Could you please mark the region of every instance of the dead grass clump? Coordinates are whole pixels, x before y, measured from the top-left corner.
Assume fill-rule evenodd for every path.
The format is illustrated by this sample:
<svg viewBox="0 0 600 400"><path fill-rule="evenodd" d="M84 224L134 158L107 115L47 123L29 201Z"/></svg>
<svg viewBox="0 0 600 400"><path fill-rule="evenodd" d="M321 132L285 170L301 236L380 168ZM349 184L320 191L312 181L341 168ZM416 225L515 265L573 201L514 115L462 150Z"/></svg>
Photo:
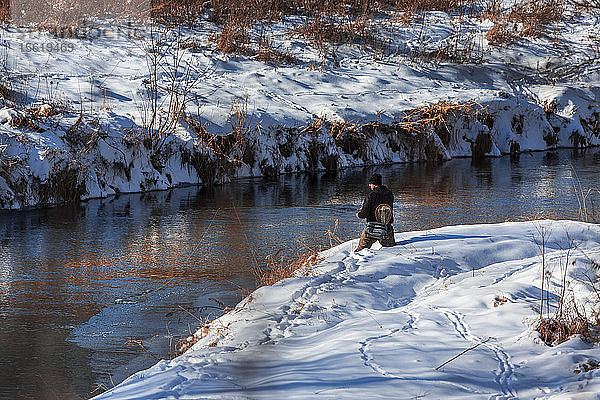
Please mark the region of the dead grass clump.
<svg viewBox="0 0 600 400"><path fill-rule="evenodd" d="M209 1L187 0L150 0L150 16L154 21L166 24L173 23L192 23L202 17L207 12L206 8L210 3Z"/></svg>
<svg viewBox="0 0 600 400"><path fill-rule="evenodd" d="M550 346L559 344L568 340L573 336L578 334L585 338L591 338L592 336L590 329L590 322L586 316L579 311L575 299L573 297L567 304L563 304L562 311L554 316L541 319L536 327L542 341Z"/></svg>
<svg viewBox="0 0 600 400"><path fill-rule="evenodd" d="M195 345L200 340L206 338L210 333L219 336L224 336L228 334L231 323L225 324L219 319L221 314L226 314L235 310L239 310L248 305L253 301L252 295L247 295L244 301L233 308L226 305L217 299L210 298L218 304L218 307L212 306L208 306L200 307L197 311L202 312L208 308L216 308L223 312L218 315L211 314L204 316L198 316L180 305L177 306L200 323L193 332L191 325L188 325L188 330L186 335L173 343L173 337L169 334L170 341L169 346L170 351L168 356L172 359L183 354ZM218 345L218 339L216 339L205 346L209 347L214 347Z"/></svg>
<svg viewBox="0 0 600 400"><path fill-rule="evenodd" d="M495 22L497 22L501 20L504 14L504 11L502 7L502 0L488 0L487 4L486 4L484 12L482 16L484 20L485 19Z"/></svg>
<svg viewBox="0 0 600 400"><path fill-rule="evenodd" d="M176 357L183 354L197 343L198 341L197 337L193 334L190 334L190 335L184 338L178 340L176 344L175 344L173 357Z"/></svg>
<svg viewBox="0 0 600 400"><path fill-rule="evenodd" d="M210 40L216 44L216 49L221 52L227 54L246 54L250 53L250 46L251 38L248 32L248 25L243 21L234 19L227 23L220 32L210 37Z"/></svg>
<svg viewBox="0 0 600 400"><path fill-rule="evenodd" d="M576 264L577 260L571 261L571 252L576 246L575 242L569 238L569 246L564 250L564 255L561 259L560 272L557 276L559 280L559 292L553 295L550 290L553 273L548 262L546 246L551 230L541 225L538 229L539 237L534 239L538 247L541 260L541 295L539 307L539 317L535 328L543 342L550 346L562 343L579 334L586 340L598 340L597 336L591 330L592 324L587 315L585 308L576 298L574 291L568 289L571 285L569 278L569 270ZM600 296L597 288L598 280L590 279L592 287L599 298L594 307L598 308L600 304ZM555 311L551 314L550 297L556 297L557 303ZM591 264L591 272L598 273L598 264L588 258ZM544 307L546 311L544 316Z"/></svg>
<svg viewBox="0 0 600 400"><path fill-rule="evenodd" d="M0 23L6 23L8 22L10 18L11 12L10 6L11 0L0 0Z"/></svg>
<svg viewBox="0 0 600 400"><path fill-rule="evenodd" d="M464 38L464 40L455 40L441 44L440 44L436 50L428 51L416 51L411 57L416 60L423 61L450 62L459 64L466 63L480 63L483 59L483 53L479 50L476 42L470 38Z"/></svg>
<svg viewBox="0 0 600 400"><path fill-rule="evenodd" d="M319 262L318 253L314 250L309 249L303 252L298 252L295 256L289 257L280 254L284 249L280 249L275 253L266 257L265 262L261 265L256 265L252 268L252 272L255 277L257 287L267 286L271 286L282 280L296 276L300 274L305 276L309 275L311 271L311 267Z"/></svg>
<svg viewBox="0 0 600 400"><path fill-rule="evenodd" d="M23 161L19 157L6 155L6 151L9 146L0 140L0 177L2 177L9 182L8 176L9 172L13 166L19 165L18 164Z"/></svg>
<svg viewBox="0 0 600 400"><path fill-rule="evenodd" d="M368 160L368 136L373 134L380 125L377 123L372 123L361 125L355 122L341 121L331 122L326 123L328 129L331 136L335 141L335 144L346 154L352 155L356 159ZM334 162L330 158L329 162L330 166Z"/></svg>
<svg viewBox="0 0 600 400"><path fill-rule="evenodd" d="M26 132L34 132L41 133L45 131L45 130L36 124L32 116L24 113L20 113L10 121L11 128L16 128Z"/></svg>
<svg viewBox="0 0 600 400"><path fill-rule="evenodd" d="M521 24L521 30L518 34L523 37L538 37L543 31L545 25L562 20L564 13L564 5L562 0L530 0L516 5L508 15L508 20L514 22Z"/></svg>
<svg viewBox="0 0 600 400"><path fill-rule="evenodd" d="M292 31L293 35L304 38L309 42L323 54L328 54L328 44L356 44L375 45L377 42L371 22L365 18L342 18L322 13L314 17L307 19L305 23L299 26Z"/></svg>
<svg viewBox="0 0 600 400"><path fill-rule="evenodd" d="M542 35L546 26L559 21L563 19L565 11L565 0L542 0L538 1L530 0L525 0L518 2L510 8L501 8L501 0L493 0L488 4L484 17L495 22L494 26L486 33L486 37L490 45L497 46L502 46L507 45L515 41L519 37L538 37Z"/></svg>
<svg viewBox="0 0 600 400"><path fill-rule="evenodd" d="M14 93L8 88L3 84L0 81L0 98L4 104L8 101L13 100L14 100Z"/></svg>
<svg viewBox="0 0 600 400"><path fill-rule="evenodd" d="M40 119L45 118L49 118L60 114L59 110L55 106L48 104L42 104L42 105L30 108L26 111L36 118Z"/></svg>
<svg viewBox="0 0 600 400"><path fill-rule="evenodd" d="M81 197L87 193L86 185L82 175L82 171L76 166L68 166L68 167L51 172L49 177L46 182L40 184L38 189L39 203L44 204L56 203L59 204L80 201Z"/></svg>
<svg viewBox="0 0 600 400"><path fill-rule="evenodd" d="M290 53L279 49L274 46L272 40L266 39L261 41L258 51L255 56L256 60L270 64L278 65L285 64L299 64L300 61L294 56Z"/></svg>
<svg viewBox="0 0 600 400"><path fill-rule="evenodd" d="M509 28L508 22L496 22L492 28L486 33L486 37L490 45L497 46L503 46L507 45L511 43L515 40L516 36L514 32Z"/></svg>
<svg viewBox="0 0 600 400"><path fill-rule="evenodd" d="M395 2L395 6L398 10L405 11L436 11L449 12L457 10L457 9L472 5L477 2L473 0L398 0Z"/></svg>

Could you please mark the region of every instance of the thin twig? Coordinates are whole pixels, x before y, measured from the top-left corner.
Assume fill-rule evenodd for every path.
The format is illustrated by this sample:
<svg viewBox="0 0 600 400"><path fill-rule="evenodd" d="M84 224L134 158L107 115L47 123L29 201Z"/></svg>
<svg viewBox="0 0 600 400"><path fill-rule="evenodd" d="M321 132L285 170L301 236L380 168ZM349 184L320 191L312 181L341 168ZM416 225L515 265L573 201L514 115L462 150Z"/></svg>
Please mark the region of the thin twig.
<svg viewBox="0 0 600 400"><path fill-rule="evenodd" d="M204 323L204 321L203 321L198 317L180 305L177 306L180 308L188 314L194 318L198 321L202 323Z"/></svg>
<svg viewBox="0 0 600 400"><path fill-rule="evenodd" d="M442 364L435 368L435 370L439 370L442 367L453 361L459 357L472 350L487 342L493 338L491 337L487 337L489 338L485 340L463 351Z"/></svg>

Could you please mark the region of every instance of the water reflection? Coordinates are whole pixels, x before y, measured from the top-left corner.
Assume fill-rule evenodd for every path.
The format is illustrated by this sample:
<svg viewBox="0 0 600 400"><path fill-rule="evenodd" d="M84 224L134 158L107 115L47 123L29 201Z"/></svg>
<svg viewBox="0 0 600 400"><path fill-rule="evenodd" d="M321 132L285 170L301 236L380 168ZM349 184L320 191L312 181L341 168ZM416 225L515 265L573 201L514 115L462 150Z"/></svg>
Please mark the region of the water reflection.
<svg viewBox="0 0 600 400"><path fill-rule="evenodd" d="M574 170L583 187L596 187L600 158L597 150L573 154L569 151L523 154L518 157L476 160L455 160L440 165L412 164L343 171L336 175L284 176L275 181L243 180L227 185L128 195L87 202L81 206L21 212L0 212L0 313L3 319L0 336L4 345L0 351L0 398L86 398L97 385L111 386L137 370L155 364L154 355L167 355L170 335L183 334L198 323L186 311L195 312L208 305L217 306L213 297L232 305L239 297L241 289L251 290L255 283L249 271L254 262L281 248L295 248L301 243L311 246L330 243L325 232L339 222L336 235L342 239L357 238L362 223L353 217L368 190L367 181L372 172L379 172L396 195L395 226L397 231L432 228L444 225L526 219L536 215L557 218L577 218L578 204L573 192ZM148 352L135 345L128 345L128 339L143 339ZM599 200L596 191L589 200Z"/></svg>

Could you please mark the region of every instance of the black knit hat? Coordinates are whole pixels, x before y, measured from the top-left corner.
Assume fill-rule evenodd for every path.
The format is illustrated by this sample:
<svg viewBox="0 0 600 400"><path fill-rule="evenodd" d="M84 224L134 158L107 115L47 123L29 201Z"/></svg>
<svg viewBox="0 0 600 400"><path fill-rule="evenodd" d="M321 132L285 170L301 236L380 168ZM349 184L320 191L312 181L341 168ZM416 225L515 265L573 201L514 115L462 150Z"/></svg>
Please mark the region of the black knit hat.
<svg viewBox="0 0 600 400"><path fill-rule="evenodd" d="M379 174L376 173L372 175L368 182L370 184L378 185L382 185L382 176Z"/></svg>

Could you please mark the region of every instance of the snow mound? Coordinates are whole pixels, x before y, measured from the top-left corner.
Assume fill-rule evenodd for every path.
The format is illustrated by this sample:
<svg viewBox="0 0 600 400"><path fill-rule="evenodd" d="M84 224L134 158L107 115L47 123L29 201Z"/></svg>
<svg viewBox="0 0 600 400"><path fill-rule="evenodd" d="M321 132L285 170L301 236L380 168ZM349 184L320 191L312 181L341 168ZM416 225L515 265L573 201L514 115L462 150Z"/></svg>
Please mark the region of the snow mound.
<svg viewBox="0 0 600 400"><path fill-rule="evenodd" d="M546 265L551 273L551 292L557 292L561 267L569 263L570 289L579 300L591 299L591 288L581 281L583 272L590 270L592 260L600 259L600 226L568 221L535 221L531 222L446 227L432 230L398 233L396 247L353 252L354 241L345 243L323 253L324 259L314 270L312 276L289 279L271 287L260 288L230 312L212 323L210 333L185 354L171 361L161 361L152 368L138 373L95 399L183 399L216 398L236 399L379 398L471 398L476 399L597 398L600 391L600 369L589 368L598 362L598 347L577 337L554 347L543 345L532 327L536 315L534 308L539 303L541 260L539 243L544 235ZM470 347L466 353L437 369L435 369Z"/></svg>

